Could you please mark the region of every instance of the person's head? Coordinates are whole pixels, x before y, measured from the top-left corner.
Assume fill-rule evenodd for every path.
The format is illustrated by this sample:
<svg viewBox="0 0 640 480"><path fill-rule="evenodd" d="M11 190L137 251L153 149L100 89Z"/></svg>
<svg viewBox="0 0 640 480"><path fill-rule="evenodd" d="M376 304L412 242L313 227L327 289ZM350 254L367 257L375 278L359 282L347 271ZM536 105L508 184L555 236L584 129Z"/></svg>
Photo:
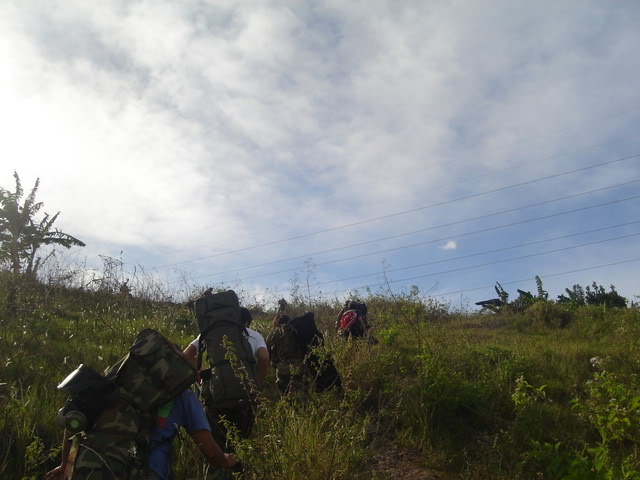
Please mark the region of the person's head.
<svg viewBox="0 0 640 480"><path fill-rule="evenodd" d="M241 322L244 327L249 327L252 321L252 316L250 312L247 308L243 307L240 307L240 316Z"/></svg>

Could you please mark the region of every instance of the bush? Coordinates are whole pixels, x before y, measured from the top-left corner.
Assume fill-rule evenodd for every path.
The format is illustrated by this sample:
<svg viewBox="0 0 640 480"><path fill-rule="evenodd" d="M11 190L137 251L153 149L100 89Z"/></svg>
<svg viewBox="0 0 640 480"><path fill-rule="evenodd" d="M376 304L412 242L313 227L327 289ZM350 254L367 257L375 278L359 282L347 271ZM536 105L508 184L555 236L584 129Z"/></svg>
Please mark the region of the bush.
<svg viewBox="0 0 640 480"><path fill-rule="evenodd" d="M529 307L526 311L526 315L531 318L534 325L542 327L559 328L563 328L569 325L575 316L572 311L562 305L547 301L538 301Z"/></svg>

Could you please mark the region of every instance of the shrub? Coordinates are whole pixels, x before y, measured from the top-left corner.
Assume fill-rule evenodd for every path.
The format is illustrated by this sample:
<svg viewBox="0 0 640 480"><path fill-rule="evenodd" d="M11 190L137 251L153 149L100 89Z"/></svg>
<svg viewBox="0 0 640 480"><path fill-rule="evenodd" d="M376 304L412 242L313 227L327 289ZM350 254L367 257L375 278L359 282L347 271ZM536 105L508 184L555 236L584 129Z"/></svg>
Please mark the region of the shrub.
<svg viewBox="0 0 640 480"><path fill-rule="evenodd" d="M534 325L545 327L558 328L562 328L568 326L573 319L573 314L571 310L561 305L546 301L538 301L530 306L526 311L526 315L530 317Z"/></svg>

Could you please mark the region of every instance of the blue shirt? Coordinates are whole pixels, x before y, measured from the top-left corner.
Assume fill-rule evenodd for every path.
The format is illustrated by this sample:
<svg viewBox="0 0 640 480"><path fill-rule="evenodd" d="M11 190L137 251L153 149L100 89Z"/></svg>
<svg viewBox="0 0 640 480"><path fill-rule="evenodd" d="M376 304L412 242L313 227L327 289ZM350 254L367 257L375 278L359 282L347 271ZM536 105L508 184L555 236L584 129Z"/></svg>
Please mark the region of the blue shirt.
<svg viewBox="0 0 640 480"><path fill-rule="evenodd" d="M150 439L152 448L149 454L149 467L157 475L157 479L168 480L172 458L172 439L178 432L178 427L184 427L189 434L201 430L211 430L205 413L200 403L194 393L190 390L186 390L174 399L171 409L165 423L164 427L157 426L151 435Z"/></svg>

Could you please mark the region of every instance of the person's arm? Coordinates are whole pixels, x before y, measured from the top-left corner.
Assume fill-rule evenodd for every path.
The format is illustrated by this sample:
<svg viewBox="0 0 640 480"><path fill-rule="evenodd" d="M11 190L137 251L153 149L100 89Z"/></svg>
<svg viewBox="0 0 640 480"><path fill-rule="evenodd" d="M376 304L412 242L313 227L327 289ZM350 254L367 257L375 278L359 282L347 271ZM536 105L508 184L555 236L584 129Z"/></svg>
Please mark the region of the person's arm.
<svg viewBox="0 0 640 480"><path fill-rule="evenodd" d="M65 429L63 436L61 464L57 467L46 473L45 480L62 480L67 466L71 445L70 437L69 432Z"/></svg>
<svg viewBox="0 0 640 480"><path fill-rule="evenodd" d="M272 365L276 368L280 360L278 354L277 347L276 349L276 344L279 340L279 336L280 332L279 328L275 328L268 336L266 342L267 349L268 351L269 359Z"/></svg>
<svg viewBox="0 0 640 480"><path fill-rule="evenodd" d="M229 468L233 467L239 462L234 454L225 454L214 439L210 431L206 430L197 430L190 434L196 444L209 463L214 466Z"/></svg>
<svg viewBox="0 0 640 480"><path fill-rule="evenodd" d="M198 350L196 346L192 343L184 349L183 354L185 359L192 365L194 369L197 369L197 360Z"/></svg>
<svg viewBox="0 0 640 480"><path fill-rule="evenodd" d="M265 379L268 371L269 362L270 360L269 353L266 347L260 347L256 352L256 380L258 388L262 388Z"/></svg>

